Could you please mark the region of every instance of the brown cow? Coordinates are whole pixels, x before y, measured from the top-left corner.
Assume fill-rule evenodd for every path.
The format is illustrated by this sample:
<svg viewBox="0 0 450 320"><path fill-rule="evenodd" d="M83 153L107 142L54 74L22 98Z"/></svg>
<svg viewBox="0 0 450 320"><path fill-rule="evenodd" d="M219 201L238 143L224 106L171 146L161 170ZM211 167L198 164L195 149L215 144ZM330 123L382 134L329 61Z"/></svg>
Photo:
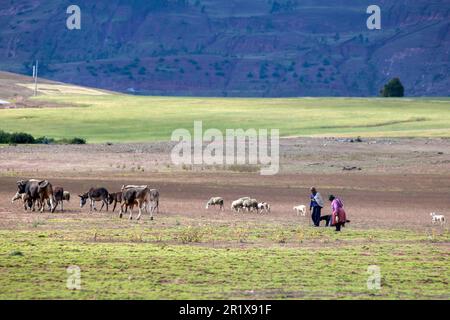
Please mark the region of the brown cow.
<svg viewBox="0 0 450 320"><path fill-rule="evenodd" d="M45 208L45 203L47 199L50 201L50 209L53 214L56 208L55 201L52 184L46 180L38 180L32 179L30 180L22 180L17 182L18 190L19 194L25 193L29 198L32 204L32 210L34 211L36 201L40 206L40 212L43 212Z"/></svg>
<svg viewBox="0 0 450 320"><path fill-rule="evenodd" d="M155 209L158 209L159 205L159 193L156 189L151 189L146 185L139 186L133 185L124 186L121 187L122 192L123 202L121 205L121 209L118 217L122 217L123 212L126 212L129 207L130 213L129 219L132 220L132 210L136 204L139 210L139 213L136 219L139 220L142 213L142 209L150 213L151 220L153 220L153 213ZM149 206L152 205L152 207Z"/></svg>

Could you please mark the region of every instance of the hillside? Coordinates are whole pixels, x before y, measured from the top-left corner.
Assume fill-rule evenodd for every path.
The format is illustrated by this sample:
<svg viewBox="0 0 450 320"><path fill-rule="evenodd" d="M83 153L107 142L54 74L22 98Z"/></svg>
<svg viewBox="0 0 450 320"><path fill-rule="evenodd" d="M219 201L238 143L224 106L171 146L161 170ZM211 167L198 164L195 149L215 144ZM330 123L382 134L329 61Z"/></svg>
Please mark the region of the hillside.
<svg viewBox="0 0 450 320"><path fill-rule="evenodd" d="M371 98L257 98L159 97L126 95L56 82L41 80L38 89L39 97L32 97L32 78L0 72L0 100L8 100L12 104L4 106L0 105L0 130L11 132L20 131L30 133L37 137L45 136L57 139L79 137L87 139L89 143L164 141L170 140L173 131L180 128L192 129L195 121L202 120L204 128L217 128L223 132L227 129L236 128L279 129L282 137L302 136L309 137L450 137L450 99L446 98L399 99Z"/></svg>
<svg viewBox="0 0 450 320"><path fill-rule="evenodd" d="M4 108L8 109L23 108L46 108L57 107L57 108L70 106L74 105L70 102L65 102L64 104L56 102L50 102L45 100L33 99L35 87L34 81L32 77L6 72L0 72L0 109ZM62 96L70 94L75 94L91 96L94 95L98 96L112 93L106 91L62 83L39 78L37 89L38 95L43 96Z"/></svg>
<svg viewBox="0 0 450 320"><path fill-rule="evenodd" d="M368 0L347 1L341 0L188 0L145 0L76 1L82 11L82 30L69 31L65 26L69 1L12 0L0 3L0 69L30 75L33 59L39 59L41 63L41 75L49 79L81 85L141 94L171 95L276 97L285 96L374 96L389 78L400 75L408 96L449 96L450 4L448 0L427 0L377 1L382 9L382 31L369 31L366 26Z"/></svg>

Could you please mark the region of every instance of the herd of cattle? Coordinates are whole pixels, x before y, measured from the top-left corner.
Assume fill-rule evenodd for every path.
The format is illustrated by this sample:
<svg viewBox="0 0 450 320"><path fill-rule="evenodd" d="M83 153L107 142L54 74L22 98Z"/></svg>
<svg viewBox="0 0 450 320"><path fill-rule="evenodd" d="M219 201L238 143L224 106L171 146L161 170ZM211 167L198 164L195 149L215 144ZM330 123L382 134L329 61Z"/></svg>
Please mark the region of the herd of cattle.
<svg viewBox="0 0 450 320"><path fill-rule="evenodd" d="M150 214L151 220L153 220L153 213L159 211L159 191L146 185L123 185L120 192L110 193L104 188L92 188L82 195L78 195L80 199L80 207L83 207L89 200L90 208L90 212L97 210L95 207L95 202L102 202L101 211L106 204L106 211L110 205L114 204L113 212L119 202L120 206L120 210L119 217L122 218L123 213L126 213L130 208L130 220L133 216L133 209L136 205L139 211L137 218L139 220L143 210ZM12 199L13 202L19 199L23 200L24 209L34 211L37 209L44 212L46 205L53 214L59 204L63 212L63 201L70 201L70 193L66 191L61 187L53 187L49 181L32 179L30 180L22 180L17 182L18 191Z"/></svg>

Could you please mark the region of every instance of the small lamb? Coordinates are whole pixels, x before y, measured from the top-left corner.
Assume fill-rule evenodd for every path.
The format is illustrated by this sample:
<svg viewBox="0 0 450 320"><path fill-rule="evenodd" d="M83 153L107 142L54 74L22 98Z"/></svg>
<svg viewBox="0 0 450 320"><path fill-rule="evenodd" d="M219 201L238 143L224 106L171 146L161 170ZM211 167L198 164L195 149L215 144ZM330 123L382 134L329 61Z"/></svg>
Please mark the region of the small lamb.
<svg viewBox="0 0 450 320"><path fill-rule="evenodd" d="M262 213L264 211L268 213L270 213L270 205L268 203L264 202L260 203L257 204L257 209Z"/></svg>
<svg viewBox="0 0 450 320"><path fill-rule="evenodd" d="M299 213L300 214L303 216L307 215L306 214L306 206L304 205L300 205L292 208L294 209L292 210L296 211L298 217Z"/></svg>
<svg viewBox="0 0 450 320"><path fill-rule="evenodd" d="M432 222L433 224L438 223L443 224L445 223L445 219L444 215L439 215L434 212L432 212L431 214L430 212L431 219L432 217Z"/></svg>

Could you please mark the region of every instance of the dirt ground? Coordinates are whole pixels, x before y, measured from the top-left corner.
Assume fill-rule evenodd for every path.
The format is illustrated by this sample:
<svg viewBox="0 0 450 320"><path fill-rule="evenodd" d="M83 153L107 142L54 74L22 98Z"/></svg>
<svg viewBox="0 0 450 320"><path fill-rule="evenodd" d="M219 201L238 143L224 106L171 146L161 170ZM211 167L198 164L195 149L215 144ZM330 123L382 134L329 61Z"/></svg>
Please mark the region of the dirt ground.
<svg viewBox="0 0 450 320"><path fill-rule="evenodd" d="M66 213L42 214L42 218L78 219L98 217L99 222L114 225L118 218L110 213L96 213L90 217L87 208L80 209L77 195L93 186L104 186L111 192L120 190L121 184L144 183L161 190L161 213L156 219L172 217L190 219L199 223L206 220L228 223L234 221L265 221L282 225L310 225L310 217L296 217L292 206L309 203L309 188L314 184L326 199L329 194L335 194L343 199L351 223L348 228L375 228L427 230L431 228L430 212L438 212L450 218L450 139L388 139L368 140L359 143L329 138L293 138L281 140L281 172L275 176L262 176L257 172L238 172L224 168L195 168L191 170L174 166L170 162L171 143L127 144L72 146L0 146L0 229L26 229L30 227L30 222L39 217L38 213L24 213L19 202L12 204L11 199L15 192L17 179L45 178L50 180L54 186L62 186L72 194L72 201L65 205ZM272 204L272 213L263 215L232 213L229 207L231 201L243 196L249 196ZM220 196L225 199L226 211L217 214L215 209L205 210L205 203L211 196ZM328 203L323 214L329 214ZM344 167L356 167L347 172Z"/></svg>

